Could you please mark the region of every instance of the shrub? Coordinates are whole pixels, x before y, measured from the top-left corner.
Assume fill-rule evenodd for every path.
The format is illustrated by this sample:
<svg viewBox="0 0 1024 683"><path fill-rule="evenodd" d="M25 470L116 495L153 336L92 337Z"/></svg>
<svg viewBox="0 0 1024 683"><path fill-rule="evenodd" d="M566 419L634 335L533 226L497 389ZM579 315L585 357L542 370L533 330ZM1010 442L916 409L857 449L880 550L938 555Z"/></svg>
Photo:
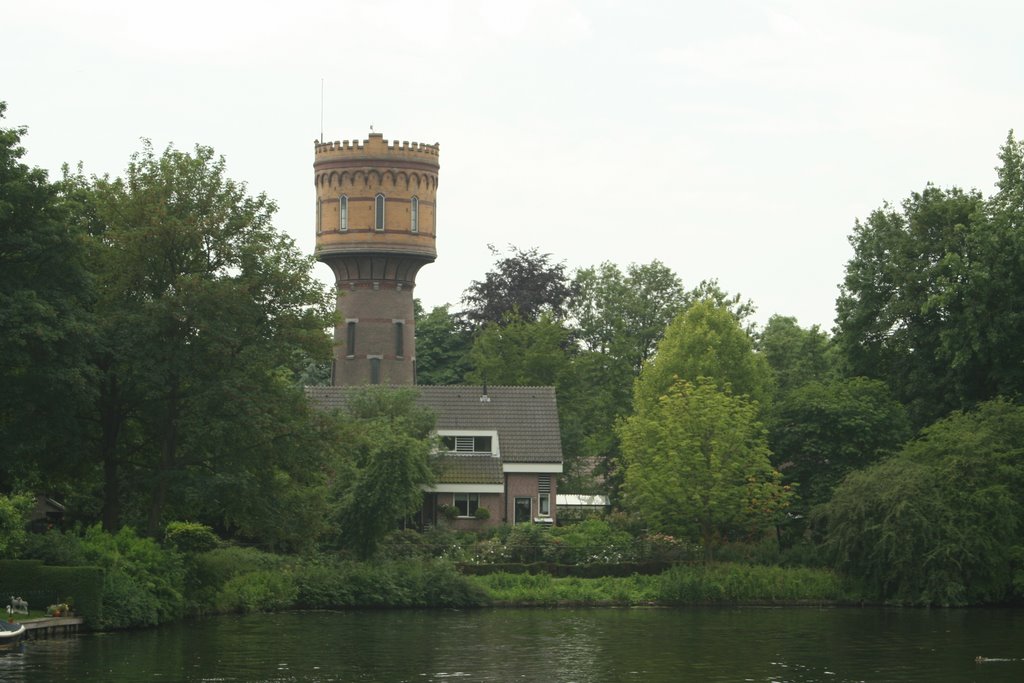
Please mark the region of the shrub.
<svg viewBox="0 0 1024 683"><path fill-rule="evenodd" d="M247 613L254 612L266 612L286 609L294 606L298 592L292 576L290 572L272 571L263 570L237 575L229 579L217 595L216 602L217 611L222 613L237 612Z"/></svg>
<svg viewBox="0 0 1024 683"><path fill-rule="evenodd" d="M33 502L32 497L27 494L18 494L9 496L0 495L0 557L12 557L17 555L25 541L27 535L25 529Z"/></svg>
<svg viewBox="0 0 1024 683"><path fill-rule="evenodd" d="M122 528L117 534L108 534L97 525L87 529L82 541L82 552L88 562L106 570L101 623L104 628L125 628L137 625L154 625L174 619L183 614L185 569L178 554L164 549L151 539L140 537L129 527Z"/></svg>
<svg viewBox="0 0 1024 683"><path fill-rule="evenodd" d="M282 569L287 563L286 558L255 549L235 546L224 546L192 556L187 566L188 572L186 577L187 597L189 611L200 614L218 609L216 602L218 593L233 578L239 575L263 571L273 571Z"/></svg>
<svg viewBox="0 0 1024 683"><path fill-rule="evenodd" d="M219 538L209 526L199 523L178 521L169 523L165 530L165 542L171 547L180 552L193 554L212 550L218 547L221 542Z"/></svg>

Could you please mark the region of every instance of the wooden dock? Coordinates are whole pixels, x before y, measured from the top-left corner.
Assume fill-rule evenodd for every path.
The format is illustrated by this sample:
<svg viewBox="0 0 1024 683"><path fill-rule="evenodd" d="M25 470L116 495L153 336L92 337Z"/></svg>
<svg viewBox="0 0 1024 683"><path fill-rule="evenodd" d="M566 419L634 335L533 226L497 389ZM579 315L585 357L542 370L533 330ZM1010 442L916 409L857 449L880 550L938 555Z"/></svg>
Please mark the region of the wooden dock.
<svg viewBox="0 0 1024 683"><path fill-rule="evenodd" d="M26 638L34 639L73 635L77 633L84 621L83 617L67 617L49 617L26 620L19 622L24 625L27 631Z"/></svg>

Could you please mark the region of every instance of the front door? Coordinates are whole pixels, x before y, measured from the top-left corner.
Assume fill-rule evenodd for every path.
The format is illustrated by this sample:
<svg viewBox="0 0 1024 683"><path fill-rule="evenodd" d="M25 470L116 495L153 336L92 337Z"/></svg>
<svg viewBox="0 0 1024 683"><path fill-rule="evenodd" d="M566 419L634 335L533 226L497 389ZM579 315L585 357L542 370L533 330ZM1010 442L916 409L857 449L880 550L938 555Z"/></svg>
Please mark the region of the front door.
<svg viewBox="0 0 1024 683"><path fill-rule="evenodd" d="M530 497L516 497L514 503L514 524L523 523L532 521L532 508L531 510L532 500Z"/></svg>

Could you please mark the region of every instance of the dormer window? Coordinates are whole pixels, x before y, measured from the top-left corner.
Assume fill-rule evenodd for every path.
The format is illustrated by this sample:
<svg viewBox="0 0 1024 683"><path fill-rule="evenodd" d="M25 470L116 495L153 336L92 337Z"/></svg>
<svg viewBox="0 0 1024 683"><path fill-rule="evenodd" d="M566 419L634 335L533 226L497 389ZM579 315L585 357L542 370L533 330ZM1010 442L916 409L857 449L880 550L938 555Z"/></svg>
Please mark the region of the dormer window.
<svg viewBox="0 0 1024 683"><path fill-rule="evenodd" d="M450 452L461 453L492 453L492 436L441 436L442 443L445 449Z"/></svg>
<svg viewBox="0 0 1024 683"><path fill-rule="evenodd" d="M348 197L344 195L339 197L339 225L338 227L339 231L343 232L347 231L349 226L348 215Z"/></svg>
<svg viewBox="0 0 1024 683"><path fill-rule="evenodd" d="M410 215L410 232L414 233L418 233L419 227L419 201L418 197L414 196L411 198Z"/></svg>
<svg viewBox="0 0 1024 683"><path fill-rule="evenodd" d="M385 227L385 195L382 193L378 193L375 198L375 221L374 226L376 231L384 231Z"/></svg>

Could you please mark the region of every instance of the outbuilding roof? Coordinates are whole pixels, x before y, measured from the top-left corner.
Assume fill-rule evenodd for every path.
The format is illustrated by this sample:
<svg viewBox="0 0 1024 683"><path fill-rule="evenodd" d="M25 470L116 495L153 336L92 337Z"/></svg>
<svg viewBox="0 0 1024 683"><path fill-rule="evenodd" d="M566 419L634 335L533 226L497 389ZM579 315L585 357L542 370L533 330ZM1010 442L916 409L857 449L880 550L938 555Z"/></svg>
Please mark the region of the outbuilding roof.
<svg viewBox="0 0 1024 683"><path fill-rule="evenodd" d="M475 385L427 386L420 385L411 387L419 393L417 402L435 413L437 417L436 430L496 430L498 435L501 460L505 463L562 463L562 456L556 399L554 387L532 386L499 386L487 387L485 396L482 386ZM313 405L324 410L340 410L345 408L349 396L362 387L307 387L306 392Z"/></svg>

